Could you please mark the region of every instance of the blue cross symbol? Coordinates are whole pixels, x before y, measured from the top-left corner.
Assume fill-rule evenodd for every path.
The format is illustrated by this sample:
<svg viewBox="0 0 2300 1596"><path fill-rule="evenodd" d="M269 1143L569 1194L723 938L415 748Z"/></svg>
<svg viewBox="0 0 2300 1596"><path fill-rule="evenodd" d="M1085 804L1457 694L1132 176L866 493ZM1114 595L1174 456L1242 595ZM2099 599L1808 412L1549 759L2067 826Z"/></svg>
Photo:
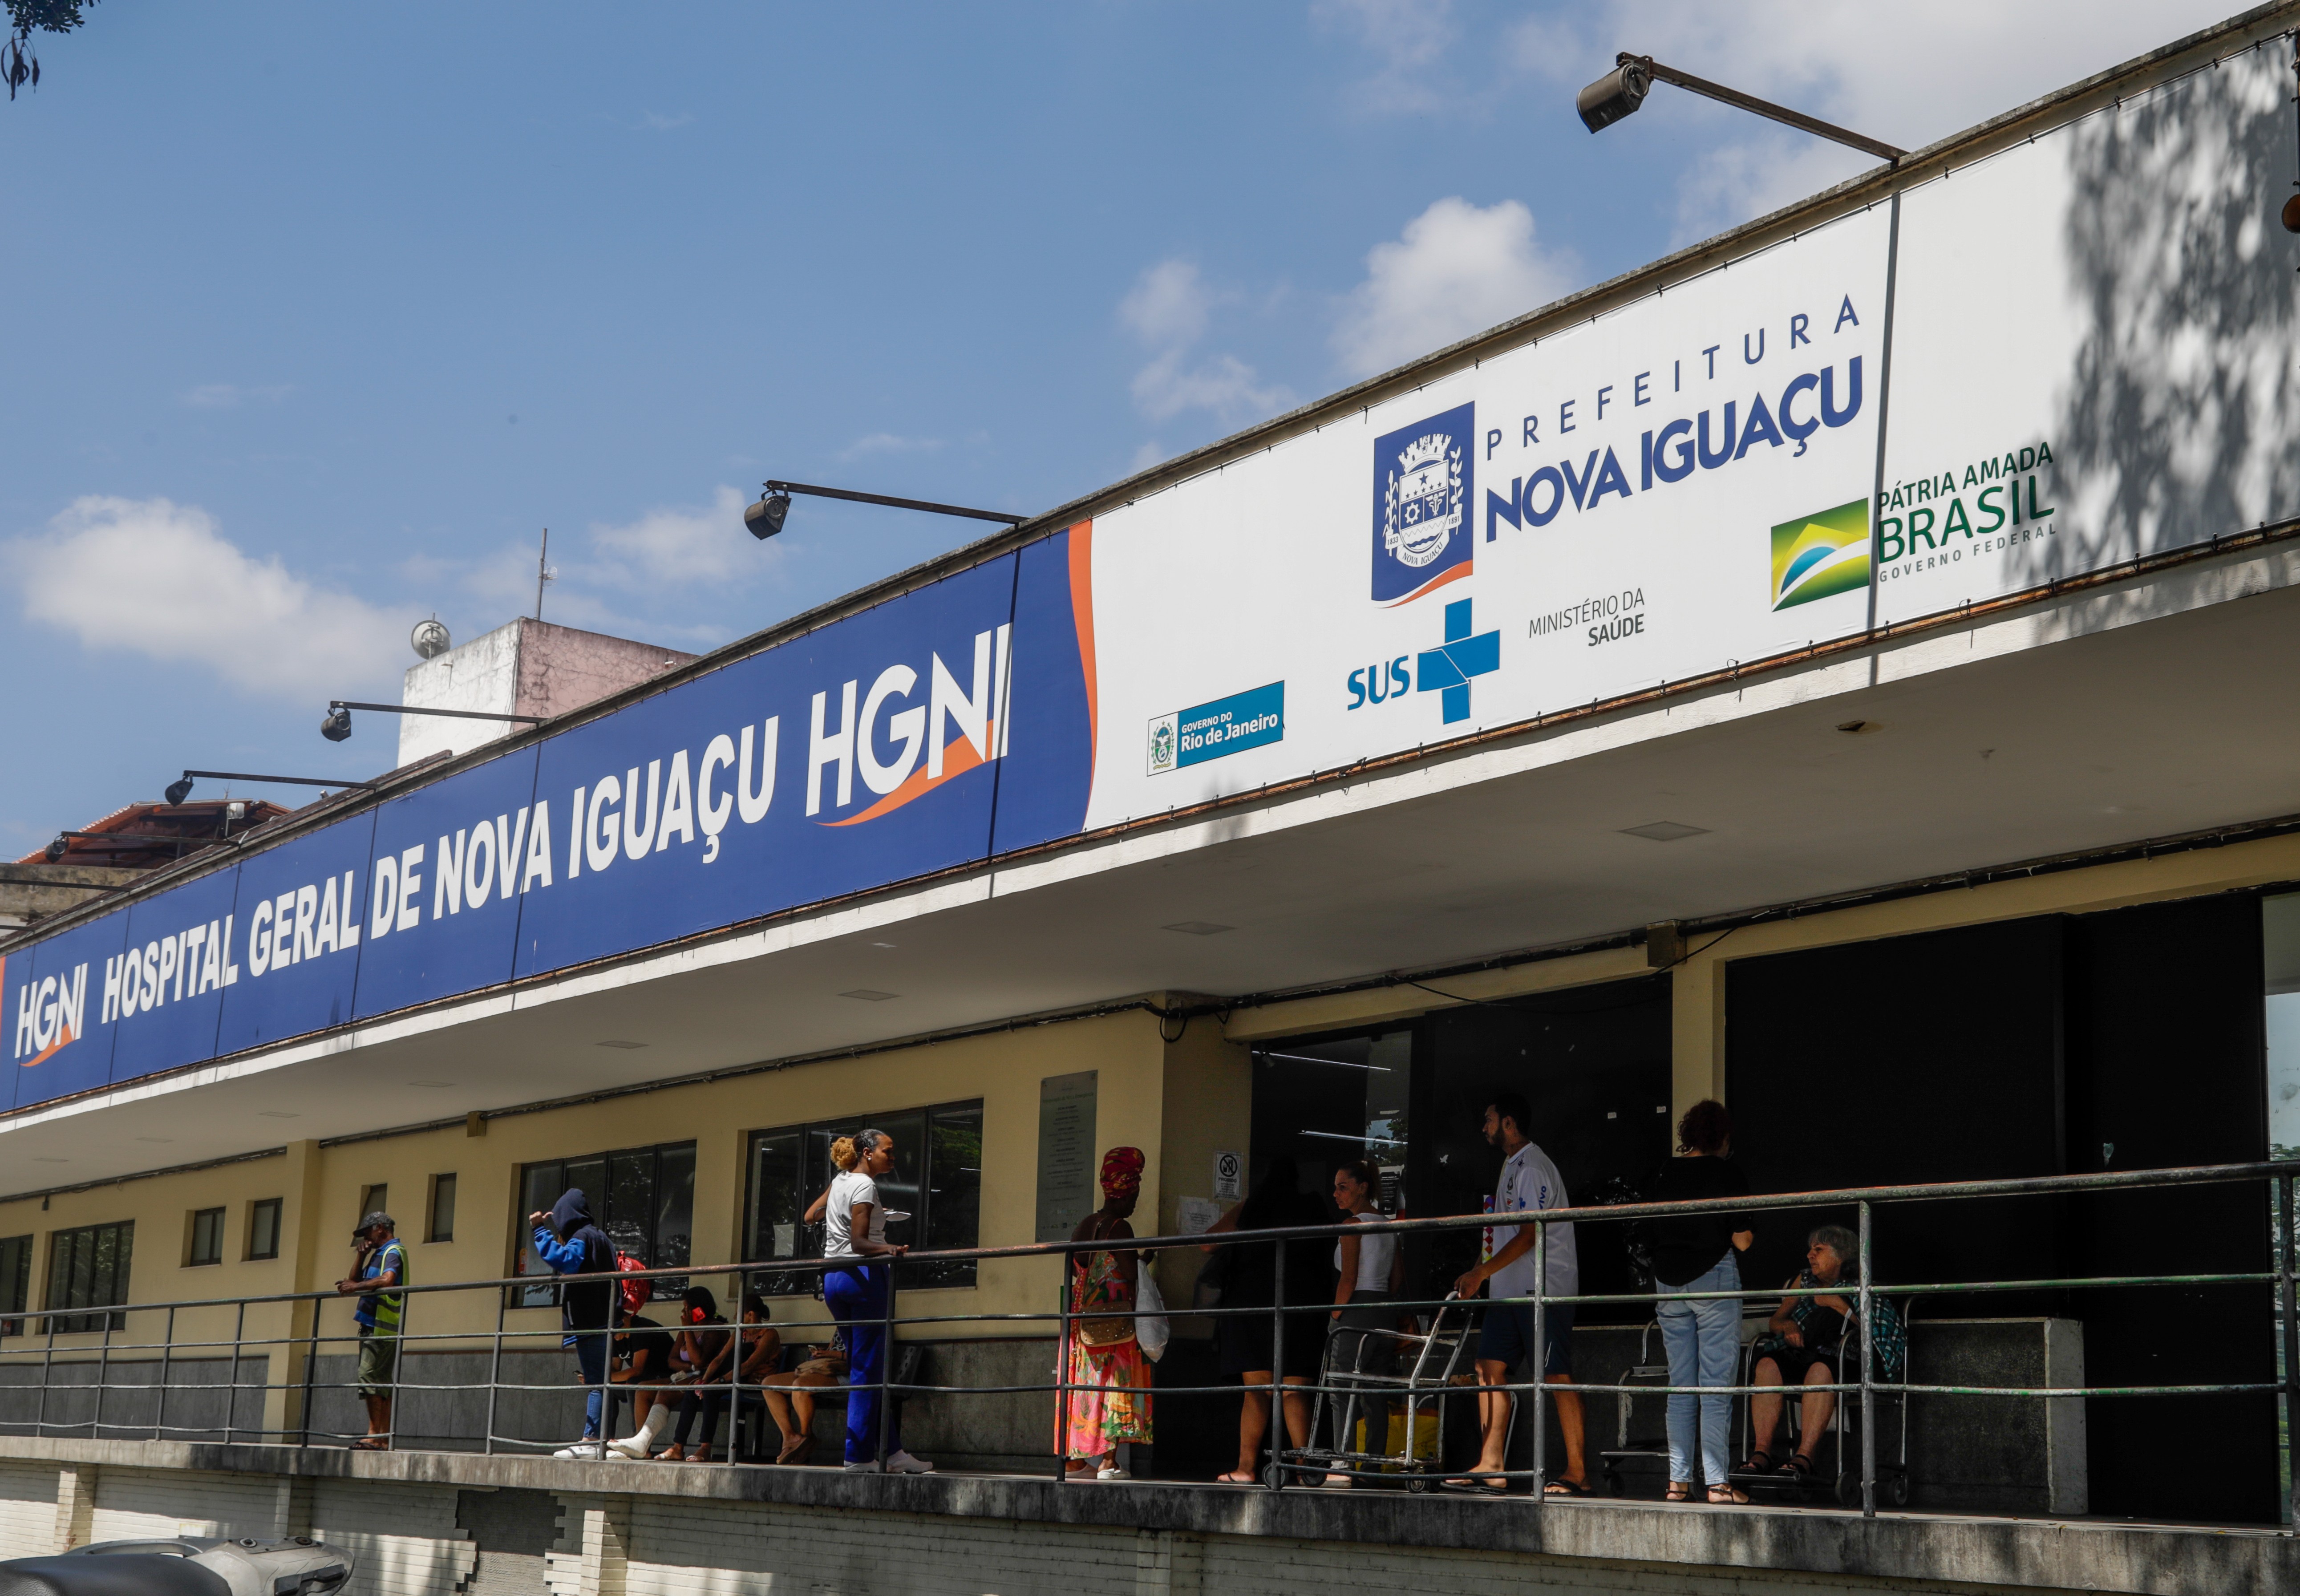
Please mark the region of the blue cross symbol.
<svg viewBox="0 0 2300 1596"><path fill-rule="evenodd" d="M1416 673L1417 692L1442 691L1443 723L1449 724L1469 719L1471 713L1471 678L1499 670L1498 630L1471 636L1471 601L1465 598L1446 606L1444 613L1445 641L1440 648L1419 654Z"/></svg>

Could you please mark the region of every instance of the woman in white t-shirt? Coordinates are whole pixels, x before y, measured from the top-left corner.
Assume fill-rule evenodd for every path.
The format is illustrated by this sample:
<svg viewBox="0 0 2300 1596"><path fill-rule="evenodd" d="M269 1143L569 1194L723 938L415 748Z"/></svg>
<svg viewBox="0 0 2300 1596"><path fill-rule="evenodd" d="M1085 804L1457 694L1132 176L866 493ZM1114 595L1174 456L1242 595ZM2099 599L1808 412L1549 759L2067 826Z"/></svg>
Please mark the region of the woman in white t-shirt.
<svg viewBox="0 0 2300 1596"><path fill-rule="evenodd" d="M894 1143L887 1132L871 1128L853 1138L857 1161L833 1179L826 1203L824 1258L850 1260L825 1272L824 1298L831 1314L845 1328L849 1355L849 1395L845 1459L850 1472L875 1472L879 1470L879 1379L889 1337L886 1319L891 1267L908 1248L885 1241L888 1215L877 1182L894 1167ZM890 1416L887 1428L886 1471L924 1474L933 1467L900 1449L898 1421Z"/></svg>
<svg viewBox="0 0 2300 1596"><path fill-rule="evenodd" d="M1354 1450L1353 1433L1362 1405L1368 1422L1367 1451L1386 1450L1388 1403L1378 1397L1362 1402L1354 1376L1388 1375L1396 1345L1383 1332L1395 1327L1394 1302L1400 1284L1403 1266L1396 1235L1378 1233L1363 1234L1345 1233L1337 1243L1334 1262L1338 1276L1326 1359L1325 1382L1345 1394L1329 1396L1337 1416L1336 1451ZM1380 1175L1371 1160L1359 1159L1338 1167L1333 1179L1333 1200L1352 1224L1381 1224L1386 1218L1375 1206ZM1328 1487L1348 1488L1354 1481L1351 1474L1335 1471L1323 1481Z"/></svg>

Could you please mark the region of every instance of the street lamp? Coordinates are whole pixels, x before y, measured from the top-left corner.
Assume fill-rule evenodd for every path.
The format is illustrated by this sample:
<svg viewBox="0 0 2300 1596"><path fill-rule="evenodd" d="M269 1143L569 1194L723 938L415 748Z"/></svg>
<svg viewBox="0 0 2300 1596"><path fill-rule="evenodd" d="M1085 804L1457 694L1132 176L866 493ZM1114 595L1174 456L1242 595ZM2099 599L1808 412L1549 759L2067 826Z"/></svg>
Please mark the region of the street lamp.
<svg viewBox="0 0 2300 1596"><path fill-rule="evenodd" d="M915 510L922 512L1019 525L1028 520L1027 516L834 488L771 480L762 484L762 499L746 508L744 522L754 537L762 541L782 531L791 506L790 495L801 494Z"/></svg>
<svg viewBox="0 0 2300 1596"><path fill-rule="evenodd" d="M322 737L338 743L349 738L352 731L351 709L392 714L423 714L538 724L549 718L538 715L446 709L357 701L332 700L320 728Z"/></svg>
<svg viewBox="0 0 2300 1596"><path fill-rule="evenodd" d="M1616 55L1616 68L1581 90L1577 97L1577 112L1592 134L1629 116L1640 107L1654 79L1669 83L1870 154L1896 164L1909 152L1820 120L1659 63L1652 58L1622 52Z"/></svg>
<svg viewBox="0 0 2300 1596"><path fill-rule="evenodd" d="M163 791L167 805L180 806L188 800L196 778L250 781L258 783L299 785L325 788L374 790L376 782L337 778L297 778L275 775L187 769L178 781L170 784Z"/></svg>

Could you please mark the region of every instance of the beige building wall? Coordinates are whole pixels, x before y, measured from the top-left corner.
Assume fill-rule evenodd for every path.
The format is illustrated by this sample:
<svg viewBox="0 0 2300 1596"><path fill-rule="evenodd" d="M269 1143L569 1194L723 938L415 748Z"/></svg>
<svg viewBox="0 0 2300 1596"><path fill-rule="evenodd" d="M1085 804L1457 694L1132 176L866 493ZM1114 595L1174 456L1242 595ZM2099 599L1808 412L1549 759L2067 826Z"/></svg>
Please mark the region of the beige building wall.
<svg viewBox="0 0 2300 1596"><path fill-rule="evenodd" d="M1125 1142L1142 1148L1147 1160L1137 1232L1178 1231L1181 1199L1210 1196L1212 1153L1248 1145L1251 1044L1260 1040L1395 1021L1449 1006L1424 988L1400 983L1179 1021L1149 1007L491 1116L475 1136L463 1122L331 1145L306 1142L229 1163L0 1201L0 1237L35 1237L29 1307L46 1302L48 1251L57 1230L126 1219L136 1223L131 1304L224 1299L324 1289L350 1264L349 1233L370 1187L386 1183L418 1283L495 1278L511 1272L526 1221L515 1209L521 1165L689 1139L697 1145L694 1257L703 1264L737 1261L746 1189L744 1158L749 1132L982 1098L985 1110L979 1241L988 1247L1025 1245L1034 1238L1039 1082L1088 1068L1097 1073L1097 1150ZM2300 882L2300 836L2189 852L1798 915L1690 938L1694 951L1672 972L1676 1108L1722 1090L1724 978L1734 958L2050 913L2087 913L2153 901ZM904 1292L907 1312L946 1315L1052 1312L1059 1274L1051 1258L985 1259L975 1287ZM1646 949L1630 946L1446 978L1446 988L1464 997L1494 998L1646 973ZM410 1334L484 1338L495 1328L497 1294L479 1291L416 1299ZM279 1341L285 1384L297 1380L308 1307L253 1306L245 1333ZM215 1205L226 1208L224 1261L197 1267L186 1263L192 1214ZM458 1177L458 1217L452 1241L425 1241L430 1182L442 1173ZM251 1205L283 1199L279 1258L246 1258ZM236 1308L179 1308L176 1339L232 1336ZM1177 1250L1160 1260L1159 1281L1174 1309L1187 1308L1198 1255ZM538 1348L557 1343L556 1309L508 1308L504 1324ZM1043 1324L956 1322L920 1329L940 1338L1048 1333ZM828 1317L812 1297L778 1299L775 1313L804 1340ZM134 1312L114 1345L161 1340L164 1315ZM322 1336L350 1336L352 1304L331 1299L319 1311ZM0 1359L43 1356L42 1337L0 1342ZM101 1335L58 1337L59 1349L97 1349ZM1158 1009L1187 1007L1196 999L1179 993L1154 998Z"/></svg>

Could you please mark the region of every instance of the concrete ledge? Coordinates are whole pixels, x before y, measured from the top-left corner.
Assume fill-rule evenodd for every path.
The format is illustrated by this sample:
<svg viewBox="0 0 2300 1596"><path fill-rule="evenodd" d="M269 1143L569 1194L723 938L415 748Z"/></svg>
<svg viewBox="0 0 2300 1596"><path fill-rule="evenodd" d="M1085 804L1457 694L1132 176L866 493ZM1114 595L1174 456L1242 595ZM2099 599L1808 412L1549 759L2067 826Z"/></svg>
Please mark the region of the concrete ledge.
<svg viewBox="0 0 2300 1596"><path fill-rule="evenodd" d="M829 1511L861 1510L1091 1527L1519 1554L1666 1567L1794 1572L1904 1586L1910 1582L2150 1593L2154 1596L2273 1596L2300 1588L2300 1541L2275 1530L1910 1514L1862 1517L1837 1509L1681 1507L1596 1499L1552 1503L1379 1491L1267 1490L1158 1483L1070 1484L1018 1475L854 1476L838 1469L596 1463L442 1452L360 1453L337 1449L13 1437L0 1438L0 1458L72 1465L547 1491L563 1495L676 1497Z"/></svg>

